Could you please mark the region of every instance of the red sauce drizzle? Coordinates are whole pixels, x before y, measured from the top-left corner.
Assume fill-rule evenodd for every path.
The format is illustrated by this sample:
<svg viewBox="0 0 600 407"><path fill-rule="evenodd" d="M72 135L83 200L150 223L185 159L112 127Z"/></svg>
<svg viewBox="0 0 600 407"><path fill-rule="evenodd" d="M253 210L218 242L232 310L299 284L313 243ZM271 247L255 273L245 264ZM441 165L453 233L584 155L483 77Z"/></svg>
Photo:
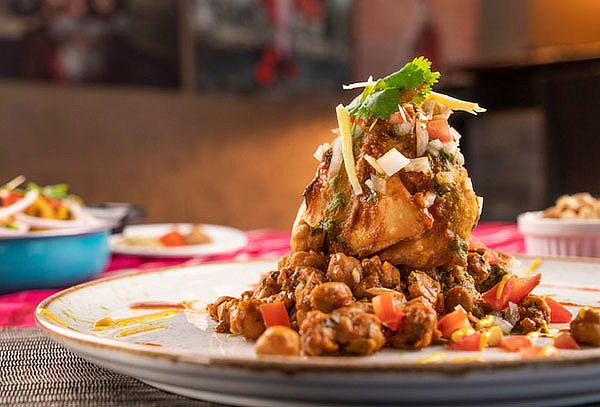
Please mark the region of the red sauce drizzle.
<svg viewBox="0 0 600 407"><path fill-rule="evenodd" d="M157 301L150 301L146 302L138 302L130 304L129 307L131 309L166 309L170 308L183 309L186 307L181 303L172 303Z"/></svg>
<svg viewBox="0 0 600 407"><path fill-rule="evenodd" d="M540 284L540 287L553 288L558 288L574 290L580 291L593 292L600 292L600 288L579 287L568 286L551 284L547 284L543 283L544 284Z"/></svg>
<svg viewBox="0 0 600 407"><path fill-rule="evenodd" d="M144 342L131 342L133 343L143 345L155 346L159 347L163 345L160 344Z"/></svg>
<svg viewBox="0 0 600 407"><path fill-rule="evenodd" d="M570 302L566 302L560 301L559 303L562 305L576 307L587 307L593 309L600 309L600 307L598 306L593 306L582 304L574 303Z"/></svg>

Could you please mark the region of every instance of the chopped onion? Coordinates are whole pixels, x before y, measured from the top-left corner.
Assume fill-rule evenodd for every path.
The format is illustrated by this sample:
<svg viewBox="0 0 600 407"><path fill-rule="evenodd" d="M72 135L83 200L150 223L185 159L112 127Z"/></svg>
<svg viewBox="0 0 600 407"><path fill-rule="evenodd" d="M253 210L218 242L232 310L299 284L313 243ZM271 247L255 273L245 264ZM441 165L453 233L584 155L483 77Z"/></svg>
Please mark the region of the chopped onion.
<svg viewBox="0 0 600 407"><path fill-rule="evenodd" d="M519 320L520 319L520 315L518 309L518 305L512 302L508 302L508 307L504 314L505 320L510 324L514 326Z"/></svg>
<svg viewBox="0 0 600 407"><path fill-rule="evenodd" d="M384 194L386 190L386 180L383 178L373 174L372 173L371 178L365 181L365 185L366 185L373 191L380 194Z"/></svg>
<svg viewBox="0 0 600 407"><path fill-rule="evenodd" d="M443 148L443 143L438 139L431 141L427 144L426 150L432 155L435 156L439 155L439 151Z"/></svg>
<svg viewBox="0 0 600 407"><path fill-rule="evenodd" d="M43 229L62 229L86 227L91 225L90 221L84 220L61 220L44 218L31 216L20 213L15 215L15 219L26 224L31 227Z"/></svg>
<svg viewBox="0 0 600 407"><path fill-rule="evenodd" d="M396 134L399 135L404 135L409 133L412 131L414 123L411 121L404 121L404 122L397 124L394 125L394 129Z"/></svg>
<svg viewBox="0 0 600 407"><path fill-rule="evenodd" d="M403 122L407 122L410 120L408 120L406 112L403 106L401 105L398 106L399 110L398 110L403 120Z"/></svg>
<svg viewBox="0 0 600 407"><path fill-rule="evenodd" d="M460 132L459 134L454 128L450 126L449 129L450 129L450 133L451 137L454 141L458 143L458 142L461 138Z"/></svg>
<svg viewBox="0 0 600 407"><path fill-rule="evenodd" d="M495 326L499 327L502 331L504 335L509 335L512 330L514 326L514 324L512 324L506 320L498 316L492 315L488 316L491 320L491 326Z"/></svg>
<svg viewBox="0 0 600 407"><path fill-rule="evenodd" d="M459 151L457 151L455 155L455 163L460 166L464 165L464 163L465 163L463 154Z"/></svg>
<svg viewBox="0 0 600 407"><path fill-rule="evenodd" d="M5 219L11 216L18 214L26 209L36 201L39 195L38 190L32 190L27 192L23 198L11 205L1 208L0 209L0 219Z"/></svg>
<svg viewBox="0 0 600 407"><path fill-rule="evenodd" d="M328 171L328 178L331 179L339 173L343 159L341 142L341 138L337 137L333 142L332 147L332 155Z"/></svg>
<svg viewBox="0 0 600 407"><path fill-rule="evenodd" d="M386 190L386 179L382 177L372 174L369 180L367 181L371 181L371 183L373 187L372 189L376 192L380 194L385 194Z"/></svg>
<svg viewBox="0 0 600 407"><path fill-rule="evenodd" d="M384 174L384 170L381 167L377 162L377 160L373 157L367 154L364 154L363 156L366 161L373 167L378 174Z"/></svg>
<svg viewBox="0 0 600 407"><path fill-rule="evenodd" d="M470 177L467 177L464 182L464 187L468 190L474 191L473 186L472 181Z"/></svg>
<svg viewBox="0 0 600 407"><path fill-rule="evenodd" d="M478 205L479 209L479 216L481 216L483 208L483 197L479 196L477 196Z"/></svg>
<svg viewBox="0 0 600 407"><path fill-rule="evenodd" d="M458 147L457 143L453 142L447 142L446 144L445 142L442 148L443 151L448 154L452 154L455 153Z"/></svg>
<svg viewBox="0 0 600 407"><path fill-rule="evenodd" d="M326 142L317 147L317 148L313 155L317 161L321 162L322 161L325 154L325 153L331 149L331 144Z"/></svg>
<svg viewBox="0 0 600 407"><path fill-rule="evenodd" d="M377 160L378 164L385 173L386 175L391 176L395 174L407 165L411 160L403 155L396 149L392 148L390 150Z"/></svg>
<svg viewBox="0 0 600 407"><path fill-rule="evenodd" d="M423 201L426 209L432 206L435 202L435 200L437 196L434 192L429 191L424 194L424 199Z"/></svg>
<svg viewBox="0 0 600 407"><path fill-rule="evenodd" d="M88 225L97 224L101 222L98 219L87 212L83 208L80 204L74 201L68 199L64 201L64 205L69 209L75 221L85 222Z"/></svg>
<svg viewBox="0 0 600 407"><path fill-rule="evenodd" d="M413 172L431 173L432 171L428 157L417 157L419 158L411 159L410 162L404 167L404 171Z"/></svg>
<svg viewBox="0 0 600 407"><path fill-rule="evenodd" d="M426 123L421 120L416 120L416 128L415 132L416 138L416 155L419 157L423 155L427 149L429 138Z"/></svg>

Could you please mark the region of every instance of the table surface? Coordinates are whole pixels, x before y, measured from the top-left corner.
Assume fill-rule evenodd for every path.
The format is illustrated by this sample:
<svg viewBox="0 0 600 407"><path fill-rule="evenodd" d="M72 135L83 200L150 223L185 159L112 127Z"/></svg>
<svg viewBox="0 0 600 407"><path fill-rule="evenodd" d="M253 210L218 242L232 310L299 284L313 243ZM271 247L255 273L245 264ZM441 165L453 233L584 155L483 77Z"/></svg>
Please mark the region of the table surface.
<svg viewBox="0 0 600 407"><path fill-rule="evenodd" d="M85 361L66 349L45 337L34 327L33 312L38 302L59 290L45 290L26 291L0 296L0 406L70 406L91 405L114 406L215 406L210 403L192 400L155 389L135 379L105 370ZM114 256L106 271L100 277L134 269L149 270L154 268L180 264L193 264L221 260L237 260L261 258L276 258L289 252L289 231L278 231L259 230L248 232L248 245L243 249L230 254L190 259L157 259L128 256ZM524 253L523 239L513 224L487 223L477 227L474 234L490 247L512 253Z"/></svg>

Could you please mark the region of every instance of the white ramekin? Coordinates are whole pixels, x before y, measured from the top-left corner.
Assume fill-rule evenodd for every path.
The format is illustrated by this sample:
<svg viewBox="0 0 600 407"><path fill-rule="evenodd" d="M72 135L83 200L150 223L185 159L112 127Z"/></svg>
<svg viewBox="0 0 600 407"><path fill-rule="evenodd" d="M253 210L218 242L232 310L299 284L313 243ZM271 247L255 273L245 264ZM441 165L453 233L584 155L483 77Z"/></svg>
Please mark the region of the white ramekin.
<svg viewBox="0 0 600 407"><path fill-rule="evenodd" d="M527 212L518 216L518 229L524 236L527 253L533 255L600 257L600 220L590 219L550 219L541 217L542 212Z"/></svg>

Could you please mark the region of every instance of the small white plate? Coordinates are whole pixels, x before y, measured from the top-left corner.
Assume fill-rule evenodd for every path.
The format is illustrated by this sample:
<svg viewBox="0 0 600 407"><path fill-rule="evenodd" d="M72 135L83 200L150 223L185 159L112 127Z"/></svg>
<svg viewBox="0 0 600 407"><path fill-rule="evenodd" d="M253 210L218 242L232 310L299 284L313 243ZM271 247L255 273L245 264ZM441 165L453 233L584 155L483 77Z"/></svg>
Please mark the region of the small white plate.
<svg viewBox="0 0 600 407"><path fill-rule="evenodd" d="M118 318L150 314L157 310L131 310L129 304L140 301L179 302L183 300L197 300L200 309L221 295L238 295L256 282L261 274L276 267L276 261L255 261L205 264L117 276L90 282L57 293L40 303L35 314L37 323L45 333L92 362L118 372L135 377L161 389L188 396L226 404L271 406L343 404L347 405L446 406L547 406L570 405L600 401L600 348L586 348L579 351L559 350L560 359L520 360L519 355L491 348L481 352L451 352L438 346L418 351L404 351L389 349L367 357L256 357L252 345L238 337L213 332L214 324L204 312L182 312L130 326L104 331L91 331L94 321L105 317ZM568 258L556 259L546 258L538 269L542 274L542 284L534 291L567 302L600 306L600 261ZM114 334L130 328L164 323L163 329L116 338ZM444 351L448 358L440 363L417 363L423 356ZM526 268L533 257L519 257ZM49 310L57 319L48 316Z"/></svg>
<svg viewBox="0 0 600 407"><path fill-rule="evenodd" d="M212 242L199 245L168 247L156 246L151 247L127 245L122 243L122 236L133 236L153 238L159 237L171 231L176 225L182 233L188 233L193 224L183 223L171 223L169 224L158 224L134 225L126 227L122 234L112 235L109 240L110 248L113 253L129 255L155 257L184 257L203 256L220 254L232 252L240 249L246 246L247 242L246 234L240 230L230 227L218 225L202 224L203 231L212 239Z"/></svg>

